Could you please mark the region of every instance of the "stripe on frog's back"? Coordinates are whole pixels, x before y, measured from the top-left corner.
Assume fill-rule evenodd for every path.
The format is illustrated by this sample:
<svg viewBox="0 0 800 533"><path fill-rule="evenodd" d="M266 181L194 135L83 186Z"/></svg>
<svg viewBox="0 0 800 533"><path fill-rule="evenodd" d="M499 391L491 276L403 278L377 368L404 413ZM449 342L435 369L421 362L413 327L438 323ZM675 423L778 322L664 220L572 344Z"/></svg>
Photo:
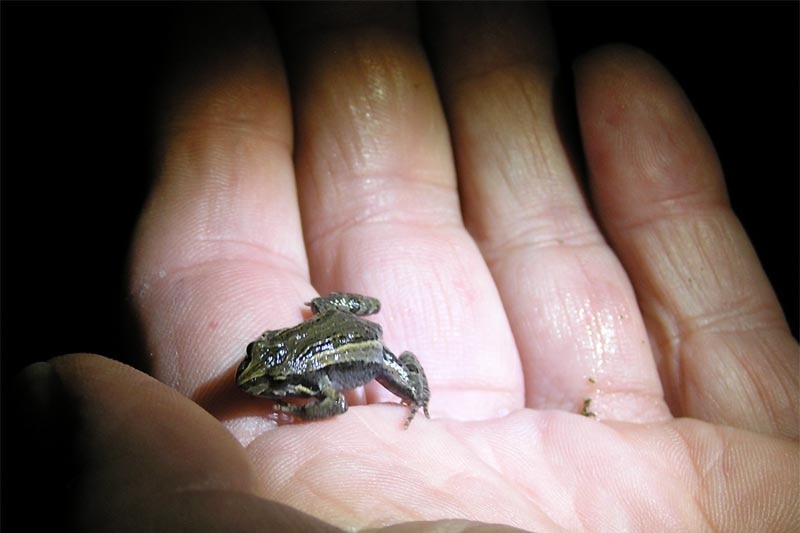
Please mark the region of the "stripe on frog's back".
<svg viewBox="0 0 800 533"><path fill-rule="evenodd" d="M332 335L329 339L321 340L308 346L296 359L296 371L300 373L312 372L326 367L355 362L382 364L383 352L383 346L379 339L364 339L356 340L345 334Z"/></svg>

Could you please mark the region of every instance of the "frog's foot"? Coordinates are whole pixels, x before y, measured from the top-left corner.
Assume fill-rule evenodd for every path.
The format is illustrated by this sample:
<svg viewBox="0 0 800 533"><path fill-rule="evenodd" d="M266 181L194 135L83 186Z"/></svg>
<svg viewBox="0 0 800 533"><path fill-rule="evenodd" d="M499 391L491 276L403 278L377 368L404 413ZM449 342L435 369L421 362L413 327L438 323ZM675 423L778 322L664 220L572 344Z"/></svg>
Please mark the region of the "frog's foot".
<svg viewBox="0 0 800 533"><path fill-rule="evenodd" d="M315 398L302 405L288 404L278 404L277 409L281 411L303 419L310 420L329 418L347 411L348 405L343 394L335 389L329 387L322 390L323 398L321 399Z"/></svg>
<svg viewBox="0 0 800 533"><path fill-rule="evenodd" d="M380 303L378 299L361 295L349 293L332 293L324 297L315 298L310 302L306 302L314 314L319 314L325 311L332 310L338 310L348 312L360 316L372 315L380 311Z"/></svg>
<svg viewBox="0 0 800 533"><path fill-rule="evenodd" d="M428 411L427 404L410 404L410 413L406 420L404 424L404 429L407 429L415 416L420 407L422 408L426 418L430 419L429 413Z"/></svg>
<svg viewBox="0 0 800 533"><path fill-rule="evenodd" d="M411 352L405 351L398 358L400 362L408 371L410 380L413 384L416 391L414 401L410 403L410 413L406 420L404 427L407 428L415 416L418 411L421 407L427 419L430 419L428 408L428 404L430 395L426 376L423 369L415 355Z"/></svg>

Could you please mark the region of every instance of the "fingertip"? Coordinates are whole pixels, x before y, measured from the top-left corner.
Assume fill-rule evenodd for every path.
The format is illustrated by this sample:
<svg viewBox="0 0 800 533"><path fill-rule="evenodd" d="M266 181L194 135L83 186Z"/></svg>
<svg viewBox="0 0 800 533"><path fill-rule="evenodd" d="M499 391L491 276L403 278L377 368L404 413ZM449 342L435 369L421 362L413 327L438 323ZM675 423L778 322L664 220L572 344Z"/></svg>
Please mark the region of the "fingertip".
<svg viewBox="0 0 800 533"><path fill-rule="evenodd" d="M639 78L644 78L659 82L672 81L672 76L660 62L641 48L622 43L615 43L597 47L577 57L573 63L573 70L577 82L617 82L624 81L634 74Z"/></svg>
<svg viewBox="0 0 800 533"><path fill-rule="evenodd" d="M595 200L600 206L611 205L617 215L650 216L649 209L666 198L684 198L680 204L668 204L679 209L692 208L698 203L721 205L727 202L722 173L713 145L691 103L678 82L662 64L645 51L629 45L615 44L601 47L586 53L575 61L576 100L584 149L592 178ZM621 205L640 206L647 209L615 209Z"/></svg>
<svg viewBox="0 0 800 533"><path fill-rule="evenodd" d="M639 61L644 60L658 64L658 63L652 56L642 49L638 47L624 43L608 43L594 48L580 55L575 59L574 68L597 61L615 60L628 61Z"/></svg>
<svg viewBox="0 0 800 533"><path fill-rule="evenodd" d="M610 44L593 49L576 59L573 65L575 79L577 103L582 120L598 111L605 111L600 116L614 124L621 124L628 115L644 107L660 116L673 115L683 119L689 117L699 126L692 107L682 89L668 70L655 58L640 48L624 44Z"/></svg>

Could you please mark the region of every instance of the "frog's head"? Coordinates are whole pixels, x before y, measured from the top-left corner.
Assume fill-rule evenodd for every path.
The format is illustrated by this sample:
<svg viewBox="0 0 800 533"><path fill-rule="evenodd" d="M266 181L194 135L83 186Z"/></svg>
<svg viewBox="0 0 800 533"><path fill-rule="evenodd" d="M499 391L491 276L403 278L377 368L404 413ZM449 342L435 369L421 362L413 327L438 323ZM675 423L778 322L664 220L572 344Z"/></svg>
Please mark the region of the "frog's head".
<svg viewBox="0 0 800 533"><path fill-rule="evenodd" d="M236 371L236 382L239 387L250 394L260 396L281 396L280 391L282 383L285 379L282 361L285 357L285 347L271 343L269 338L260 338L248 345L246 349L246 356Z"/></svg>

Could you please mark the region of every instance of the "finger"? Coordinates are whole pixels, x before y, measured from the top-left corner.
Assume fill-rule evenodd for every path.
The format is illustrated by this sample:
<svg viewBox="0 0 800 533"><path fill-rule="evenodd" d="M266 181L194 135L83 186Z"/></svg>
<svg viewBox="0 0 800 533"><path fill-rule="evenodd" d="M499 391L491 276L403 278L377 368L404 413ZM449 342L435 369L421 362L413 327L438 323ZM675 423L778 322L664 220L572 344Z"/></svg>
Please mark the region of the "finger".
<svg viewBox="0 0 800 533"><path fill-rule="evenodd" d="M656 352L669 403L676 416L690 416L758 431L798 435L798 405L797 346L790 334L777 301L748 240L727 201L720 167L709 139L681 90L661 67L643 53L625 48L609 48L586 57L576 69L579 113L594 194L602 222L634 282Z"/></svg>
<svg viewBox="0 0 800 533"><path fill-rule="evenodd" d="M142 373L109 359L90 355L70 355L28 367L22 377L29 395L28 417L41 417L38 421L27 419L28 426L38 427L42 434L26 435L34 446L19 449L27 459L27 476L34 476L36 489L27 503L43 496L42 479L58 492L47 506L49 510L69 494L75 503L68 513L35 517L39 528L52 519L56 530L71 531L121 532L151 530L166 531L262 531L266 522L280 529L297 528L299 523L318 532L324 524L303 513L257 497L258 484L242 447L212 416L170 388ZM46 420L57 416L56 425Z"/></svg>
<svg viewBox="0 0 800 533"><path fill-rule="evenodd" d="M348 290L378 296L384 301L381 316L387 344L396 353L408 349L417 355L430 380L432 415L469 419L501 415L521 405L521 381L515 347L492 280L479 254L462 225L447 130L431 74L416 32L415 10L412 4L329 4L312 10L304 6L286 13L287 49L296 115L297 139L296 159L303 221L313 282L319 291ZM367 389L371 399L396 398L379 387Z"/></svg>
<svg viewBox="0 0 800 533"><path fill-rule="evenodd" d="M175 51L163 107L160 172L140 221L133 246L130 291L152 361L155 376L203 402L217 390L233 390L232 368L244 355L244 347L267 327L295 323L302 318L299 304L310 296L291 157L292 133L288 91L281 62L267 19L257 5L194 7L187 12L177 31Z"/></svg>
<svg viewBox="0 0 800 533"><path fill-rule="evenodd" d="M502 295L525 369L526 404L531 407L580 411L587 398L592 404L590 411L601 417L637 421L659 420L669 416L632 291L624 273L593 222L572 169L556 121L557 63L545 10L524 5L468 5L435 9L436 19L431 25L443 91L453 135L466 223L479 244ZM464 49L463 36L470 35L474 45Z"/></svg>

